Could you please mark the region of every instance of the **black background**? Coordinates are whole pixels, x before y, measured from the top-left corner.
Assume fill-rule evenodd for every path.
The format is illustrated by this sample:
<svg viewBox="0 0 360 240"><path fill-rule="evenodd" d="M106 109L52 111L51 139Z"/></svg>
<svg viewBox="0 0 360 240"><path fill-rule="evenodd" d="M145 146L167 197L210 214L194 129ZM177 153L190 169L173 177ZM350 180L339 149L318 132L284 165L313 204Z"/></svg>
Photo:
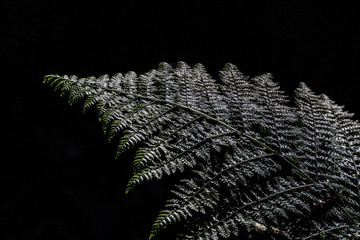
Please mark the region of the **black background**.
<svg viewBox="0 0 360 240"><path fill-rule="evenodd" d="M342 1L332 1L316 6L305 1L267 1L263 3L255 1L135 1L90 1L67 4L62 1L25 1L9 0L0 2L1 20L0 54L2 62L1 68L2 130L0 177L0 239L67 239L71 240L90 239L147 239L152 222L169 196L168 180L145 184L125 196L125 186L131 175L131 156L127 155L115 160L116 143L108 144L99 124L94 110L82 115L81 104L68 106L65 98L61 98L48 86L41 84L45 74L73 74L83 77L131 71L142 73L154 68L162 61L173 63L182 60L191 65L200 62L204 64L213 77L217 78L218 72L226 62L235 63L245 75L252 76L270 71L290 97L300 81L304 81L317 93L325 93L349 111L356 113L355 118L359 119L358 95L359 37L359 26L356 7ZM171 228L160 235L158 239L173 239Z"/></svg>

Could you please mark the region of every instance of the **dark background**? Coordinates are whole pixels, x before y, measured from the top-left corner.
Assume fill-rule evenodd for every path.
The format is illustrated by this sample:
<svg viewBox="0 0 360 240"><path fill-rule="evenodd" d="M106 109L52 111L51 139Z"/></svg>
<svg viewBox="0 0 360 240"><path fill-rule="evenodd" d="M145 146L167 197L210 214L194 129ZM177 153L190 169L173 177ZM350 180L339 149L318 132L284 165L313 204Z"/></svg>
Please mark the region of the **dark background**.
<svg viewBox="0 0 360 240"><path fill-rule="evenodd" d="M114 160L116 143L109 144L103 135L94 110L82 115L81 104L71 106L48 86L41 84L45 74L75 74L81 77L97 76L132 70L142 73L154 68L162 61L173 63L182 60L191 65L200 62L204 64L213 77L217 78L218 72L226 62L235 63L245 75L252 76L270 71L290 97L300 81L304 81L317 93L325 93L339 104L343 105L359 119L358 75L359 57L359 26L356 7L342 1L331 1L317 7L305 1L269 1L262 3L255 1L129 1L90 1L67 4L62 1L26 1L9 0L0 2L1 27L0 48L1 63L2 133L0 172L0 238L5 240L54 239L80 240L85 239L103 240L117 239L142 240L147 239L152 222L169 196L168 180L146 184L125 196L125 186L131 175L131 159L129 155ZM171 228L160 235L158 239L174 239Z"/></svg>

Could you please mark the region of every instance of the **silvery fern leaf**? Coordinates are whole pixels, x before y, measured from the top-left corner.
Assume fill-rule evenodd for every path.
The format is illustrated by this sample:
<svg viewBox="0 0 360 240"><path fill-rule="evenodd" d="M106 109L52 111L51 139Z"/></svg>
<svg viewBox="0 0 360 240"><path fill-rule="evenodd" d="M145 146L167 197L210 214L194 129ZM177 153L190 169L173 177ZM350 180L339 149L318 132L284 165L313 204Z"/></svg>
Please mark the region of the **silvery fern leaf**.
<svg viewBox="0 0 360 240"><path fill-rule="evenodd" d="M71 76L47 75L44 80L62 94L68 94L70 105L84 99L84 111L95 106L104 131L110 140L120 136L116 157L131 148L136 150L133 166L133 175L126 188L126 193L142 183L178 173L181 179L173 188L171 198L155 220L149 238L155 237L166 228L176 225L183 225L177 239L319 239L355 239L359 237L360 207L360 124L351 119L352 115L346 112L325 95L315 95L303 82L295 92L297 107L290 107L286 96L269 73L252 78L244 76L234 64L226 64L220 72L219 82L210 76L201 63L192 67L180 61L175 68L166 63L160 63L158 68L141 75L131 72L109 76L82 78Z"/></svg>

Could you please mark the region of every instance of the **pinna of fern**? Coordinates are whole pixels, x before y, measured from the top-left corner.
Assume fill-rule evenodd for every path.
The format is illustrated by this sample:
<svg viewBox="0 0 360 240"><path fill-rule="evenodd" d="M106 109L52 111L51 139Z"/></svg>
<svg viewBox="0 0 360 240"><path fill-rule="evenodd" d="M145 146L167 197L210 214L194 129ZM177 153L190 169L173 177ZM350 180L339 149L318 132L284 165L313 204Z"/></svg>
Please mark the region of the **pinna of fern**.
<svg viewBox="0 0 360 240"><path fill-rule="evenodd" d="M133 165L134 174L127 185L126 192L145 182L169 175L186 173L173 190L173 196L155 220L150 235L151 239L167 227L179 224L184 225L184 232L179 233L179 239L235 239L253 236L270 239L315 239L321 236L329 239L348 238L357 238L360 219L359 136L359 124L325 95L316 95L302 82L296 92L296 108L287 106L288 100L270 74L266 74L252 78L244 76L235 65L227 64L220 73L220 83L213 79L201 63L191 67L182 61L175 67L163 62L159 67L139 76L133 72L108 76L81 78L74 76L47 75L44 80L63 94L68 94L71 104L85 98L84 111L95 106L104 131L110 140L120 135L117 156L131 148L137 149Z"/></svg>

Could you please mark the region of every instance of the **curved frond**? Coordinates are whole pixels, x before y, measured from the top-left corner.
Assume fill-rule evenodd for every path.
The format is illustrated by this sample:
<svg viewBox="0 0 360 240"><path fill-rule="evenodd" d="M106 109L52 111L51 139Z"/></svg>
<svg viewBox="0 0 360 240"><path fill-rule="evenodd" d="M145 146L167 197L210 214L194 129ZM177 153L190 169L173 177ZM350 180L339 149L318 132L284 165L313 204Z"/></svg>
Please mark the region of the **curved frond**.
<svg viewBox="0 0 360 240"><path fill-rule="evenodd" d="M184 62L179 62L175 68L166 63L160 63L158 68L139 75L131 71L125 74L105 75L99 77L79 78L75 76L47 75L44 80L62 95L67 94L71 105L84 99L84 111L95 107L104 132L109 140L118 139L116 158L129 149L134 149L133 174L126 188L126 193L145 182L179 173L180 180L173 188L171 198L155 220L150 233L152 239L166 228L178 224L184 225L184 231L179 233L179 239L203 240L232 239L248 239L252 237L258 239L355 239L359 237L360 207L360 124L325 95L316 95L303 82L295 92L296 107L289 107L287 97L269 73L251 78L243 75L235 65L228 63L220 72L220 83L211 77L201 63L191 67Z"/></svg>

